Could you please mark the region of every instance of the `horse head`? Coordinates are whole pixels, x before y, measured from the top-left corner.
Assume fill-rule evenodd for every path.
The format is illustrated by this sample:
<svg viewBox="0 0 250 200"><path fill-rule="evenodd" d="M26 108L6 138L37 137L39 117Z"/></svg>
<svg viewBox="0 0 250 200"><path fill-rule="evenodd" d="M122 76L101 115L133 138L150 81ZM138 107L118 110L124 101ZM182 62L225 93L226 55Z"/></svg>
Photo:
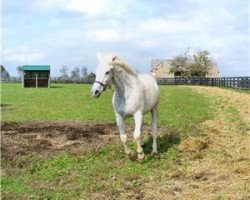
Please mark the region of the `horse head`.
<svg viewBox="0 0 250 200"><path fill-rule="evenodd" d="M114 67L112 64L117 58L117 56L109 54L105 55L98 54L98 58L99 62L98 66L95 71L96 76L95 81L91 89L93 97L98 98L101 94L102 92L106 90L106 88L112 84L112 79L114 75Z"/></svg>

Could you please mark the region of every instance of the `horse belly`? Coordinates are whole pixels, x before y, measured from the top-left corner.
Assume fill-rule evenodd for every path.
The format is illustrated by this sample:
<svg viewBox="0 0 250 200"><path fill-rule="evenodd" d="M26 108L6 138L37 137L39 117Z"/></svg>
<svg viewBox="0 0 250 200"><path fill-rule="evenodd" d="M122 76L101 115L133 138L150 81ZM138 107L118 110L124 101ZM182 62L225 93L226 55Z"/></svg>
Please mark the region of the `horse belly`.
<svg viewBox="0 0 250 200"><path fill-rule="evenodd" d="M142 76L141 79L143 83L144 91L144 107L143 111L144 113L148 112L158 103L159 95L159 89L157 84L153 77L148 75L144 75L146 76Z"/></svg>
<svg viewBox="0 0 250 200"><path fill-rule="evenodd" d="M146 113L152 110L153 107L157 104L158 100L157 96L152 96L146 95L146 97L144 105L143 113Z"/></svg>

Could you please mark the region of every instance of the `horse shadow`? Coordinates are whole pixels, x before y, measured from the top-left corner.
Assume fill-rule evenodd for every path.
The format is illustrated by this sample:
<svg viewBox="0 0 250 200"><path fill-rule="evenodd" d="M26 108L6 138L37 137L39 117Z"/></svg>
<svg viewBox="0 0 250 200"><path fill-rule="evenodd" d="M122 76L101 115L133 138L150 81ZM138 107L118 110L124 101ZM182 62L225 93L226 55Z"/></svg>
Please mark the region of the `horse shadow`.
<svg viewBox="0 0 250 200"><path fill-rule="evenodd" d="M9 106L10 106L10 104L6 104L2 103L0 104L1 108L3 108Z"/></svg>
<svg viewBox="0 0 250 200"><path fill-rule="evenodd" d="M181 136L180 135L177 131L173 130L165 130L157 137L157 141L158 153L164 153L168 151L169 149L175 145L180 144L181 140ZM147 154L151 154L152 150L152 143L153 141L151 135L145 142L144 146L143 144L144 149L144 153Z"/></svg>

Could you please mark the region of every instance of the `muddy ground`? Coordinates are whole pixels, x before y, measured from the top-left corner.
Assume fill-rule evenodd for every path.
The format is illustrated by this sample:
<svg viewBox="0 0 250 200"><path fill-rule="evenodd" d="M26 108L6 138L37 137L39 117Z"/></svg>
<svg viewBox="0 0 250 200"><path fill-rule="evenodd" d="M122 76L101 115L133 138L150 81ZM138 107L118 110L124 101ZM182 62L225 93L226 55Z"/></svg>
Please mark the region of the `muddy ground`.
<svg viewBox="0 0 250 200"><path fill-rule="evenodd" d="M33 152L43 155L53 154L59 152L66 151L73 154L81 154L95 150L98 150L104 146L108 144L113 144L119 142L118 132L115 124L110 123L104 124L94 124L79 122L29 122L25 123L6 123L2 124L2 142L1 146L2 158L11 159L18 155L27 155Z"/></svg>
<svg viewBox="0 0 250 200"><path fill-rule="evenodd" d="M72 122L36 122L14 123L2 123L1 128L2 135L1 142L1 157L7 159L12 159L18 155L27 155L33 152L35 152L40 155L51 155L60 152L65 152L76 155L80 155L92 151L96 151L107 145L114 144L120 144L118 128L115 123L91 123L71 121ZM144 126L145 132L150 133L150 126ZM127 128L128 132L133 132L133 126L128 126ZM130 134L130 140L132 140L132 134Z"/></svg>

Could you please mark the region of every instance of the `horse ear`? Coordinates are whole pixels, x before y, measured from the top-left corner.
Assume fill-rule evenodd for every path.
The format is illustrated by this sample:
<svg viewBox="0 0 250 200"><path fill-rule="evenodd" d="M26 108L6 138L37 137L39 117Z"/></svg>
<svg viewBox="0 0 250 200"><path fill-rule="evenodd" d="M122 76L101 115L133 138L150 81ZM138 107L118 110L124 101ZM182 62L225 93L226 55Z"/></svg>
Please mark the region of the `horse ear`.
<svg viewBox="0 0 250 200"><path fill-rule="evenodd" d="M111 66L115 67L116 64L120 62L120 61L119 57L115 56L112 56L112 58L110 64Z"/></svg>
<svg viewBox="0 0 250 200"><path fill-rule="evenodd" d="M114 67L114 63L118 61L118 57L116 56L112 56L111 59L110 65Z"/></svg>

